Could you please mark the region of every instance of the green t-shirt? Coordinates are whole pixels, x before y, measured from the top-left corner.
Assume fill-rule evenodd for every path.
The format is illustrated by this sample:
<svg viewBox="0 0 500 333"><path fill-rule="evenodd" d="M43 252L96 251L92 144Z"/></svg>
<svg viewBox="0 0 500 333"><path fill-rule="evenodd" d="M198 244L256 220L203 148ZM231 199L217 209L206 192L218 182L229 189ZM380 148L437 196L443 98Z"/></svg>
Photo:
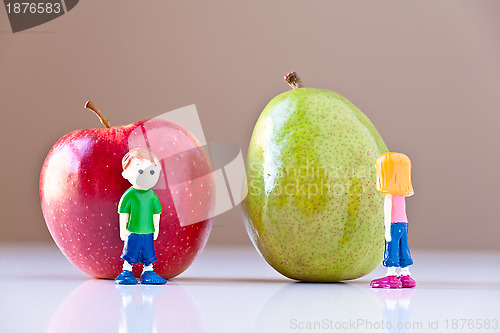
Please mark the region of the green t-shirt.
<svg viewBox="0 0 500 333"><path fill-rule="evenodd" d="M120 199L118 213L125 213L129 214L129 218L126 229L132 233L141 234L150 234L155 232L153 219L153 215L162 213L162 210L160 202L153 190L140 190L130 187L122 196Z"/></svg>

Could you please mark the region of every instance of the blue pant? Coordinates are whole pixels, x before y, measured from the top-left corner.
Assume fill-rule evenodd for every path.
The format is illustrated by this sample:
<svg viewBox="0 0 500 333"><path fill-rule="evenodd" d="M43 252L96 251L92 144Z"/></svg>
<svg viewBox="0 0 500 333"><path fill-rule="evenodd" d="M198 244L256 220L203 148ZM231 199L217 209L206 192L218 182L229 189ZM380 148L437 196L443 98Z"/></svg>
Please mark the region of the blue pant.
<svg viewBox="0 0 500 333"><path fill-rule="evenodd" d="M143 263L146 267L157 260L155 255L154 244L154 234L139 234L131 233L128 238L124 245L123 254L122 252L121 258L127 261L128 263L133 264Z"/></svg>
<svg viewBox="0 0 500 333"><path fill-rule="evenodd" d="M386 267L399 267L403 268L413 264L413 261L410 254L408 242L408 223L400 222L396 223L392 223L390 233L391 231L391 241L385 243L385 251L383 265Z"/></svg>

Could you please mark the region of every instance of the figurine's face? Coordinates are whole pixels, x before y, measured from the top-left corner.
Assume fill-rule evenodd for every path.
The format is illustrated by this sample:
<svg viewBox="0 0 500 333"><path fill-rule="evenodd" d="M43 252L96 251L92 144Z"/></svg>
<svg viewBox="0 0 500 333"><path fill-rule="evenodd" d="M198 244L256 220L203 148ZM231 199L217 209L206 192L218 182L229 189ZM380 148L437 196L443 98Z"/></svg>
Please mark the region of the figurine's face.
<svg viewBox="0 0 500 333"><path fill-rule="evenodd" d="M159 162L153 163L149 160L145 160L133 159L127 168L127 169L122 172L122 176L130 182L134 188L144 190L148 190L156 185L158 181L161 169Z"/></svg>

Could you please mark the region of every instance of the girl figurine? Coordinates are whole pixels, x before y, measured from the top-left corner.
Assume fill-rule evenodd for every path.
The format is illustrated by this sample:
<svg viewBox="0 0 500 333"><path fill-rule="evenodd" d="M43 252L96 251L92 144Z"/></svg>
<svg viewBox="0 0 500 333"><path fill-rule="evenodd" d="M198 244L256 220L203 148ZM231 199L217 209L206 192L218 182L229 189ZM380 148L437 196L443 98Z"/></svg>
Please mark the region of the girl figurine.
<svg viewBox="0 0 500 333"><path fill-rule="evenodd" d="M409 158L405 154L393 152L389 152L378 157L376 161L377 185L377 191L387 194L384 201L385 243L385 251L383 265L388 268L386 276L372 281L370 285L373 288L412 288L417 285L410 275L409 266L413 264L409 249L408 240L408 222L406 213L405 198L415 194L411 182L411 163ZM397 267L402 268L399 277L396 272Z"/></svg>

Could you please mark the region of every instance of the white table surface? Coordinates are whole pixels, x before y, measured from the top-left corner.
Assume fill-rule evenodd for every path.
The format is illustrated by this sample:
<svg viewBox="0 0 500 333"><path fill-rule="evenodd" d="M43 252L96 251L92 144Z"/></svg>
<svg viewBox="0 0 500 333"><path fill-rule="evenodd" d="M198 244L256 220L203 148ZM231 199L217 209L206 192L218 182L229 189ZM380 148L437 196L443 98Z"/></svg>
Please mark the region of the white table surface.
<svg viewBox="0 0 500 333"><path fill-rule="evenodd" d="M14 246L2 245L0 249L0 333L41 332L89 333L113 332L400 332L500 332L500 253L466 253L413 251L414 264L412 273L419 285L413 289L391 290L374 290L369 287L369 280L384 275L385 269L380 267L366 277L346 283L326 284L297 283L282 276L271 268L252 248L207 248L187 271L164 286L115 286L113 281L91 279L72 266L55 246ZM408 326L398 330L397 325Z"/></svg>

